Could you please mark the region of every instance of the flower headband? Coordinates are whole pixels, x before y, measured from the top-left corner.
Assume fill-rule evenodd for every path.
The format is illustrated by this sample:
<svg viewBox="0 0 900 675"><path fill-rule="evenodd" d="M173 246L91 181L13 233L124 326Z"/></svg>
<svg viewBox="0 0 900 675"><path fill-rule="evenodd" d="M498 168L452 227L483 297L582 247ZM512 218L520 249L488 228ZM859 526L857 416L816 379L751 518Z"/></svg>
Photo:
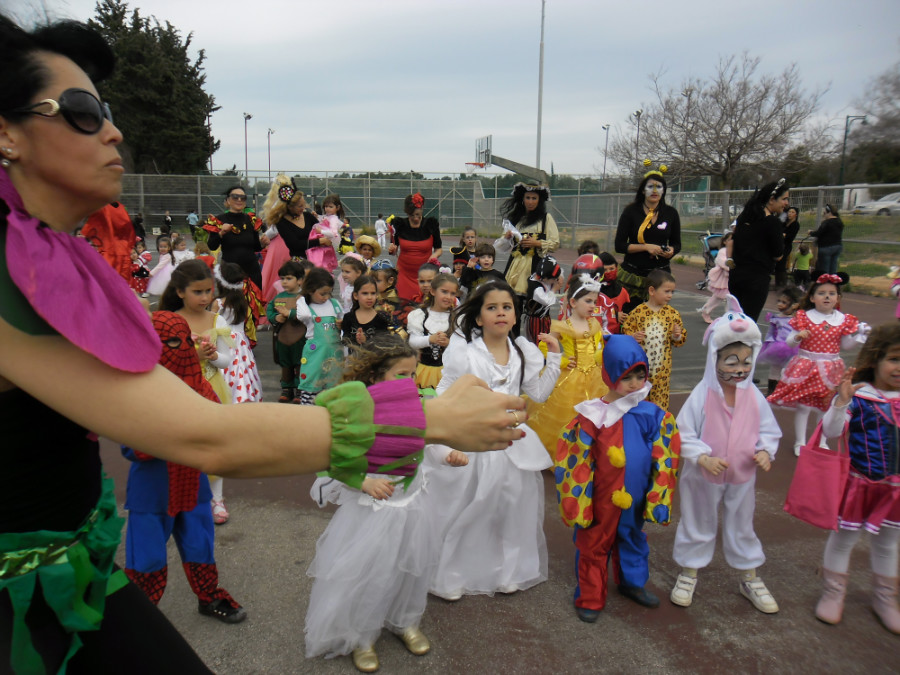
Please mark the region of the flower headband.
<svg viewBox="0 0 900 675"><path fill-rule="evenodd" d="M840 285L844 283L844 280L838 275L829 273L820 275L816 280L816 284L823 284L828 283L836 285Z"/></svg>
<svg viewBox="0 0 900 675"><path fill-rule="evenodd" d="M293 198L298 191L292 177L290 185L285 185L279 188L278 193L279 199L283 202L289 203Z"/></svg>
<svg viewBox="0 0 900 675"><path fill-rule="evenodd" d="M769 199L774 198L781 187L785 184L786 180L782 176L776 184L769 197Z"/></svg>
<svg viewBox="0 0 900 675"><path fill-rule="evenodd" d="M598 293L601 291L601 284L586 273L579 274L579 281L580 285L578 289L573 293L572 298L573 300L577 298L582 294L595 292Z"/></svg>
<svg viewBox="0 0 900 675"><path fill-rule="evenodd" d="M411 198L411 202L414 208L418 209L424 207L425 198L419 193L414 193Z"/></svg>
<svg viewBox="0 0 900 675"><path fill-rule="evenodd" d="M214 275L217 282L224 288L230 290L243 290L243 282L237 283L232 283L225 280L221 273L220 265L216 265L214 269Z"/></svg>

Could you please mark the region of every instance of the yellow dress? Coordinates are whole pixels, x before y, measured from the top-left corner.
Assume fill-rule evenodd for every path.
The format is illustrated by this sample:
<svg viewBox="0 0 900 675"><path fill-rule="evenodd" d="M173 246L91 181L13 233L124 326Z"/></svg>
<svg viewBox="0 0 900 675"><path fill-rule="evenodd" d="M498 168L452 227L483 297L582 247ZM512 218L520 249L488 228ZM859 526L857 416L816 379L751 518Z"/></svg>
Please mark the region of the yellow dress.
<svg viewBox="0 0 900 675"><path fill-rule="evenodd" d="M222 404L231 404L231 391L220 369L207 360L200 358L200 364L204 377L210 384ZM206 337L212 344L216 344L221 337L231 349L233 355L234 345L231 335L231 329L221 316L216 316L216 326L198 335L194 335L195 346L199 352L199 338Z"/></svg>
<svg viewBox="0 0 900 675"><path fill-rule="evenodd" d="M595 352L603 352L602 325L594 318L588 318L589 330L577 335L570 320L562 321L552 321L549 332L560 335L560 342L563 353L560 376L550 397L542 404L530 402L528 410L529 415L528 426L536 432L551 457L555 458L556 444L560 431L575 417L574 406L582 401L603 396L609 389L603 381L601 368L602 356L595 360ZM576 365L572 368L567 367L572 360Z"/></svg>

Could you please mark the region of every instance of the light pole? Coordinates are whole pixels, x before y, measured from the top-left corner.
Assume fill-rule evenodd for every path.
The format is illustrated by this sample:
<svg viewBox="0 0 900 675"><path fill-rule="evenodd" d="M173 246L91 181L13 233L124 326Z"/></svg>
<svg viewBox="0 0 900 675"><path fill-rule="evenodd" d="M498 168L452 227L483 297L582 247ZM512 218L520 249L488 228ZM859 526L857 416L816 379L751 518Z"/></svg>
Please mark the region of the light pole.
<svg viewBox="0 0 900 675"><path fill-rule="evenodd" d="M271 136L276 131L270 128L267 131L268 160L268 180L271 184Z"/></svg>
<svg viewBox="0 0 900 675"><path fill-rule="evenodd" d="M243 113L245 132L245 178L247 182L248 187L249 185L248 158L248 145L247 126L247 122L252 118L252 114L247 113Z"/></svg>
<svg viewBox="0 0 900 675"><path fill-rule="evenodd" d="M210 175L213 175L213 161L212 157L213 153L213 140L211 132L211 114L209 111L207 114L208 129L209 145L209 165Z"/></svg>
<svg viewBox="0 0 900 675"><path fill-rule="evenodd" d="M544 30L545 8L546 0L542 0L541 32L540 41L539 66L539 83L538 104L537 127L536 159L535 168L540 169L541 145L542 117L542 100L543 78L544 46Z"/></svg>
<svg viewBox="0 0 900 675"><path fill-rule="evenodd" d="M601 127L605 132L605 138L604 159L602 179L601 186L601 190L605 189L605 182L607 162L608 146L608 138L609 134L610 124L606 124Z"/></svg>
<svg viewBox="0 0 900 675"><path fill-rule="evenodd" d="M847 144L847 140L851 126L854 121L861 120L863 125L867 124L867 115L847 115L845 119L845 127L839 177L839 184L844 185L844 175L845 157Z"/></svg>
<svg viewBox="0 0 900 675"><path fill-rule="evenodd" d="M637 130L635 144L635 150L636 164L639 170L640 165L639 152L639 146L640 124L641 117L643 113L643 109L638 109L632 114L636 118L637 124Z"/></svg>

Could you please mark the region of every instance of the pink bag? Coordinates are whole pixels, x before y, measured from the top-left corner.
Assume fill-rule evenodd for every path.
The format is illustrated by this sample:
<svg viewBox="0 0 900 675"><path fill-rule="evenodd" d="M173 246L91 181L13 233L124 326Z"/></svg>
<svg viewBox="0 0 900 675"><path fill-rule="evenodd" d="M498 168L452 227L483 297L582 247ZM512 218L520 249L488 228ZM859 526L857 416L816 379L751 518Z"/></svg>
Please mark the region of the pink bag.
<svg viewBox="0 0 900 675"><path fill-rule="evenodd" d="M817 427L810 441L801 450L784 506L784 511L809 524L823 529L838 530L838 515L849 473L850 460L844 436L839 437L837 452L820 447L822 432L821 422ZM841 452L842 446L845 452Z"/></svg>

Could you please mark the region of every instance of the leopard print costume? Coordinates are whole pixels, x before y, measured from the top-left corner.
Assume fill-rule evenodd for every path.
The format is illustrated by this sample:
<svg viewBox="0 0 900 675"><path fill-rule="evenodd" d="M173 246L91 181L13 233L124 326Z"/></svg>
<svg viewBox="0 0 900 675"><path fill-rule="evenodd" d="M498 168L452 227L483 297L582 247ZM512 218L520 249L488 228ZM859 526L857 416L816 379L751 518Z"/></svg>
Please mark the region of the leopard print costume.
<svg viewBox="0 0 900 675"><path fill-rule="evenodd" d="M630 313L622 325L621 333L631 335L642 330L645 334L645 340L641 343L647 355L650 369L649 378L652 388L646 400L656 404L665 410L669 410L669 399L672 346L679 347L685 343L687 335L679 312L668 305L655 312L646 304L641 304ZM671 337L673 329L676 324L681 327L681 338L677 340Z"/></svg>

